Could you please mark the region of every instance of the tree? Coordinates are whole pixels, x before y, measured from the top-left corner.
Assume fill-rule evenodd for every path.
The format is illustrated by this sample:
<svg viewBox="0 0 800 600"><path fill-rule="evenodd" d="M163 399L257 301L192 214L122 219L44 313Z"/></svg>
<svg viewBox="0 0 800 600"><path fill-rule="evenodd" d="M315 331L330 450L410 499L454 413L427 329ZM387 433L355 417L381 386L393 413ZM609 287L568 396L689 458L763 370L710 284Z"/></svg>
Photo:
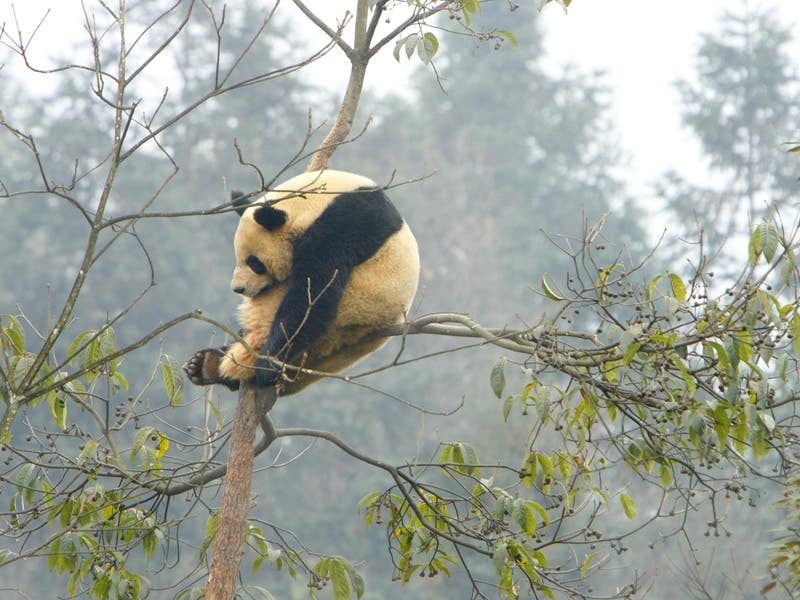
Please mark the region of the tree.
<svg viewBox="0 0 800 600"><path fill-rule="evenodd" d="M297 0L296 4L331 40L291 63L252 73L239 71L249 50L275 22L265 10L234 36L245 43L228 50L228 9L184 1L137 23L122 1L113 9L104 4L85 18L94 62L70 67L94 93L93 109L109 115L110 132L87 158L52 166L41 157L39 130L13 105L3 106L1 143L33 177L0 172L4 204L47 198L76 215L84 243L51 318L33 318L22 308L0 321L0 395L4 404L0 433L7 458L0 476L9 509L2 513L5 545L0 558L7 572L24 559L45 558L50 569L67 577L66 594L134 598L166 588L185 598L200 592L208 557L235 556L221 575L238 574L238 535L244 535L255 568L267 562L308 579L312 594L326 585L337 599L363 595L364 583L355 566L334 552L316 554L268 516L263 523L248 515L251 461L271 446L310 438L342 452L352 464L371 468L380 476L359 505L367 525L384 529L397 579L408 585L419 574L433 587L443 574L463 579L472 596L630 596L639 589L638 579L614 580L602 567L627 550L630 540L656 522L691 543L690 514L704 509L712 532L724 528L718 505L725 494L743 495L766 461L778 470L768 477L782 484L792 467L791 443L796 373L794 340L800 335L794 254L799 232L774 218L761 223L749 236L751 252L740 278L718 290L703 260L689 278L673 271L644 276L644 263L621 253L608 256L602 220L563 248L569 270L558 276L542 276L538 288L553 314L520 328L490 327L457 312L417 316L392 332L403 340L399 352L378 370L424 359L406 350L421 334L454 338L454 349L476 345L496 347L505 354L487 376L509 438L518 434L513 453L494 456L476 442L450 438L445 428L434 453L411 460L386 461L321 428L274 425L272 412L254 410L253 390L244 390L233 422L229 463L242 458L245 464L226 476L225 500L240 514L217 513L215 493L226 470L218 455L228 434L218 406L205 394L188 401L176 360L147 345L182 322L203 320L234 336L230 328L192 310L135 334L118 335L154 288L158 270L150 249L163 243L148 226L166 218L177 228L189 217L211 218L229 209L224 200L197 208L168 197L183 168L202 156L202 139L183 157L175 142L199 112L248 87L268 85L336 46L349 56L354 66L343 107L319 153L307 148L314 126L300 133L282 168L268 168L249 159L245 142L230 152L265 189L279 173L315 156L324 165L349 134L370 50L393 43L428 63L437 56L439 26L430 20L437 11L481 41L515 40L504 27L478 32L478 2L418 3L383 37L375 32L391 7L388 2L356 3L354 45ZM196 28L216 42L211 77L186 76L186 96L172 104L170 91L150 96L135 87L143 74ZM97 273L123 240L139 249L139 268L126 262L115 283L144 272L144 289L126 288L128 301L109 313L81 312L82 296L109 288ZM200 557L178 585L145 563L167 564L195 543ZM29 38L16 38L8 26L2 39L24 61L30 58ZM152 369L134 378L122 374L141 351ZM220 578L205 588L208 597L233 597ZM178 414L203 414L207 419L186 429ZM249 444L259 423L263 434L252 452ZM242 593L267 593L248 584ZM231 541L227 555L219 540ZM200 67L188 58L185 69Z"/></svg>
<svg viewBox="0 0 800 600"><path fill-rule="evenodd" d="M676 84L683 103L683 122L697 138L714 177L712 184L697 185L674 171L666 175L658 188L677 222L685 224L679 233L690 239L696 238L697 230L702 230L705 243L712 248L719 248L727 238L768 216L796 194L796 165L787 154L779 150L793 131L798 118L798 80L791 61L788 46L791 40L791 30L770 11L763 9L745 9L739 14L726 11L721 21L721 31L703 35L696 59L696 81L680 81ZM732 246L741 240L731 240Z"/></svg>

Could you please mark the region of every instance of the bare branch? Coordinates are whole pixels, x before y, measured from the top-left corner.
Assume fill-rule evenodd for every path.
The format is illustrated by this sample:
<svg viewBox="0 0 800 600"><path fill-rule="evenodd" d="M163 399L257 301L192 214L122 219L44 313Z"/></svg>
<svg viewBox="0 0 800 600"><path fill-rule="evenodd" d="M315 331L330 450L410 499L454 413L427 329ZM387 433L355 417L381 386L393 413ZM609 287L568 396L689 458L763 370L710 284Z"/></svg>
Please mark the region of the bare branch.
<svg viewBox="0 0 800 600"><path fill-rule="evenodd" d="M336 32L332 29L300 0L293 0L294 3L309 20L329 37L345 54L348 58L353 59L354 51L341 37L341 33L350 18L349 11L345 16L342 22L338 26Z"/></svg>

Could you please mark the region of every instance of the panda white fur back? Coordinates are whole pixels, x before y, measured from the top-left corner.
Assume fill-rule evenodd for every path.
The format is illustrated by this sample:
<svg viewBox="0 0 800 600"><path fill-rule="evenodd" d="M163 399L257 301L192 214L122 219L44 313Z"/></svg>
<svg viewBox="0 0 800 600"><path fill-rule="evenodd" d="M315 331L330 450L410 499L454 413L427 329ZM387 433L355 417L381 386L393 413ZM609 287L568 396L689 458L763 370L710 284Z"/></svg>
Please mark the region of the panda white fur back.
<svg viewBox="0 0 800 600"><path fill-rule="evenodd" d="M418 285L419 259L415 237L386 196L371 179L343 171L326 170L304 173L285 182L242 211L234 242L236 265L230 287L245 297L239 309L244 339L253 350L283 363L323 372L337 372L381 346L386 340L371 334L405 318ZM184 368L192 381L199 385L222 383L236 390L240 381L254 378L257 385L278 385L281 395L293 393L314 381L317 377L285 370L281 379L281 366L264 358L258 358L238 341L226 348L198 350Z"/></svg>

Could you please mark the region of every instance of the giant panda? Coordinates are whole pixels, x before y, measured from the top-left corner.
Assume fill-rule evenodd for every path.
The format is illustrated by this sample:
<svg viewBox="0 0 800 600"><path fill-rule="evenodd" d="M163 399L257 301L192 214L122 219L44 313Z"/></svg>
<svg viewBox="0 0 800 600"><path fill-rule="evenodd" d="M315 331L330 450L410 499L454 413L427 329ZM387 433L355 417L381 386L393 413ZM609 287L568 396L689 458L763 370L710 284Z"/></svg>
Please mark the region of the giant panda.
<svg viewBox="0 0 800 600"><path fill-rule="evenodd" d="M416 291L419 274L419 253L414 235L381 188L366 177L342 171L326 170L303 173L281 184L252 205L236 208L241 217L233 240L236 262L230 288L244 297L239 309L242 334L247 346L237 341L225 347L198 350L183 367L190 380L199 386L220 383L235 391L241 381L252 381L258 386L275 386L281 396L295 393L320 377L290 368L294 366L323 373L336 373L383 345L387 339L372 334L390 325L403 321Z"/></svg>

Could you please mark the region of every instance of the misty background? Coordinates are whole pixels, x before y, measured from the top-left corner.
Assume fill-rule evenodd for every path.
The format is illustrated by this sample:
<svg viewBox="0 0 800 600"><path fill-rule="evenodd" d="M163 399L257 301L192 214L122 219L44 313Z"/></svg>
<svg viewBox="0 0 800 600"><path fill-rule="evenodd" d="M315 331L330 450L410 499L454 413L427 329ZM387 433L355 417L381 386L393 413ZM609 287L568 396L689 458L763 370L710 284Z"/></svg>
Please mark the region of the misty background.
<svg viewBox="0 0 800 600"><path fill-rule="evenodd" d="M404 59L398 67L387 48L381 62L370 66L355 131L373 118L360 139L337 150L329 167L360 172L393 186L389 194L419 240L423 271L413 314L441 311L467 312L485 325L522 327L541 320L546 303L538 290L544 272L560 283L570 265L565 249L606 214L601 243L610 263L620 256L631 265L659 246L649 271L679 270L697 255L700 228L709 247L722 248L715 258L720 276L733 271L747 256L738 241L750 224L778 206L792 214L796 208L797 160L784 153L786 142L799 140L796 8L750 2L683 3L684 13L673 2L647 17L631 3L577 2L565 18L552 5L539 16L527 5L510 14L505 6L486 6L487 19L515 33L520 47L476 45L473 39L444 35L435 70ZM360 450L386 460L423 461L435 454L439 441L463 440L499 459L518 455L529 426L524 420L505 422L487 381L499 350L473 347L414 362L362 379L386 394L331 380L279 402L272 415L283 426L306 426L334 431ZM310 110L315 126L330 118L344 89L345 69L322 65L220 97L197 110L162 137L180 169L153 206L164 211L200 210L225 202L228 189L255 190L259 180L238 160L234 137L246 159L269 176L283 167L302 145ZM148 284L151 264L156 284L116 330L118 340L133 339L174 316L197 308L236 329L236 298L229 289L235 216L143 220L135 226L144 248L134 239L112 247L95 269L79 306L80 318L93 323L121 309ZM361 496L389 484L331 448L292 441L257 459L255 517L284 528L317 551L344 554L366 574L369 598L469 597L445 577L402 588L394 584L381 528L366 529L355 508ZM29 196L0 201L0 314L21 310L32 323L45 325L72 283L86 225L74 210L51 199ZM602 585L612 590L636 576L654 579L650 598L675 597L675 575L715 565L714 590L758 592L770 531L780 519L769 506L772 490L765 488L761 496L731 503L727 546L698 546L699 567L674 540L649 529L627 542L634 547L599 576ZM0 48L0 107L6 119L32 128L50 174L68 181L75 157L90 163L110 133L108 115L86 97L92 75L33 76L21 69L7 48ZM178 106L209 83L214 55L210 26L196 25L182 36L169 62L158 66L159 78L142 81L142 94L155 106L165 85L171 90L165 106ZM160 349L182 361L197 349L221 342L219 330L192 321L125 359L124 371L133 388L150 377ZM284 64L320 42L287 11L279 13L243 67L256 73L266 64ZM123 213L127 202L153 196L169 170L159 155L137 154L123 172L109 211ZM26 189L38 175L14 138L0 134L0 178L9 189ZM262 2L248 1L228 7L227 44L241 47L263 15ZM34 55L52 61L49 35L82 16L54 2ZM33 597L46 597L56 577L21 566L13 583ZM199 389L187 389L187 401L173 415L175 429L197 427L204 421ZM276 598L306 598L304 584L270 571L264 577ZM58 61L88 62L88 50L79 35L58 36ZM419 336L407 342L409 356L424 356L463 345L438 338ZM173 555L151 581L169 583L193 560ZM400 346L396 340L350 372L357 373L389 363ZM43 14L44 1L17 8L29 31ZM204 518L199 518L181 531L190 547L203 537ZM130 13L145 22L166 3L149 1ZM79 196L96 197L100 179L91 175L79 182ZM678 22L693 21L692 33L656 23L667 12ZM230 416L236 396L216 389L220 410ZM11 21L8 7L2 7L0 21ZM589 326L576 314L572 325Z"/></svg>

